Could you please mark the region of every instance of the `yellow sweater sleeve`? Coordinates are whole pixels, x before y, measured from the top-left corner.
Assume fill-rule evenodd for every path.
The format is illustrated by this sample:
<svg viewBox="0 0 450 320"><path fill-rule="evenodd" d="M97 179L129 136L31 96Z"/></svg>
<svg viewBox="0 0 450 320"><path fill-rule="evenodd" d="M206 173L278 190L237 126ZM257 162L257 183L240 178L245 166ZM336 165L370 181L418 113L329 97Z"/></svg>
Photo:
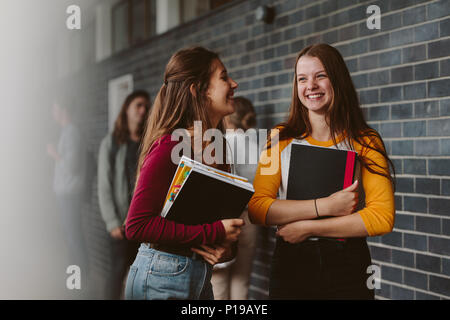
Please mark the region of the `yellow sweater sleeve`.
<svg viewBox="0 0 450 320"><path fill-rule="evenodd" d="M364 223L369 236L378 236L392 231L394 225L395 215L395 207L393 187L391 181L387 178L378 174L372 173L364 167L362 167L362 179L365 196L365 207L358 212ZM381 154L376 151L367 148L361 151L364 156L371 162L372 161L382 167L387 174L389 172L387 162L385 158ZM371 145L376 145L378 149L382 147L381 141L377 138L371 142ZM374 166L372 168L377 171L383 170L381 168Z"/></svg>
<svg viewBox="0 0 450 320"><path fill-rule="evenodd" d="M392 231L394 223L395 213L394 193L392 185L389 179L383 176L373 173L362 166L362 180L365 193L365 207L358 212L363 221L369 236L375 236L384 234ZM255 192L248 205L249 215L250 221L255 224L265 225L267 213L271 205L277 198L277 193L281 183L281 164L280 155L282 150L290 143L292 139L282 141L276 146L262 152L254 180L254 186ZM370 149L364 149L359 145L356 146L358 154L363 155L367 158L369 162L372 161L384 168L385 172L388 172L387 162L382 155L375 151ZM371 144L376 146L381 149L381 140L375 139ZM382 170L374 166L374 170Z"/></svg>
<svg viewBox="0 0 450 320"><path fill-rule="evenodd" d="M250 200L248 206L248 210L250 221L255 224L265 225L266 216L268 211L270 207L277 197L277 193L281 180L281 176L278 170L275 174L269 175L262 175L260 169L267 168L268 164L262 164L261 160L267 159L267 155L264 155L265 151L263 151L260 158L253 184L255 191L253 196Z"/></svg>
<svg viewBox="0 0 450 320"><path fill-rule="evenodd" d="M278 142L271 146L271 148L263 150L261 154L254 181L253 183L255 192L248 205L248 210L250 221L255 224L266 225L266 219L267 213L272 203L276 200L281 181L281 166L280 153L293 139L289 139Z"/></svg>

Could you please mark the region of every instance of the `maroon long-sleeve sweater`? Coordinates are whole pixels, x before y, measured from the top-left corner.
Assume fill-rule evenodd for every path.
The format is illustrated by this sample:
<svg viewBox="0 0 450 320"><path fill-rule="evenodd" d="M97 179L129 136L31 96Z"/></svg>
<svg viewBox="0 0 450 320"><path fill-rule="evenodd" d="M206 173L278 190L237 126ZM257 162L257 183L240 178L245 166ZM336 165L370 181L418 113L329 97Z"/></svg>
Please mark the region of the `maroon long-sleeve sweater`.
<svg viewBox="0 0 450 320"><path fill-rule="evenodd" d="M171 151L179 141L171 141L171 135L168 134L163 136L154 143L146 157L142 166L136 189L131 202L126 221L126 237L130 240L145 242L188 246L192 247L201 244L209 244L220 243L225 237L225 230L221 221L217 221L211 224L195 225L195 226L180 224L166 219L160 216L167 193L178 164L173 163L171 159ZM185 213L189 215L190 211Z"/></svg>

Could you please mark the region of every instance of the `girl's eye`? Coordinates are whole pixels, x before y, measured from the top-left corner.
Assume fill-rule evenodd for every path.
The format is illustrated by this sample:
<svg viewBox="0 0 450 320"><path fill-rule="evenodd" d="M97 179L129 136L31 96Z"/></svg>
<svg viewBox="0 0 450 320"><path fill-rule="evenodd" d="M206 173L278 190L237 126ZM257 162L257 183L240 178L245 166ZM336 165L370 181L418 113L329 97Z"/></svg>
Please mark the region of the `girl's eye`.
<svg viewBox="0 0 450 320"><path fill-rule="evenodd" d="M304 81L307 79L305 77L302 77L298 78L298 81Z"/></svg>
<svg viewBox="0 0 450 320"><path fill-rule="evenodd" d="M326 75L324 74L319 74L318 77L326 77Z"/></svg>

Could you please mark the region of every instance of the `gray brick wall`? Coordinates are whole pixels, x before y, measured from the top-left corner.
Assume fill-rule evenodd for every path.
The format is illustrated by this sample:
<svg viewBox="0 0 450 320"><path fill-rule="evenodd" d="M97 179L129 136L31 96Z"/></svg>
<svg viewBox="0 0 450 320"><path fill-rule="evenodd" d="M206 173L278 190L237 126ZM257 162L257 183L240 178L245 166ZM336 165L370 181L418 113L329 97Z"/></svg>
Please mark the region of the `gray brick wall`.
<svg viewBox="0 0 450 320"><path fill-rule="evenodd" d="M85 125L90 137L90 149L95 152L106 130L107 116L107 81L128 72L133 74L136 88L145 88L155 96L161 84L164 67L172 53L181 47L198 44L219 52L230 74L239 84L238 95L244 95L253 101L258 115L258 127L268 128L285 119L289 107L295 55L305 46L317 42L326 42L337 47L344 56L358 91L363 110L370 125L381 133L396 168L398 183L396 195L397 215L394 232L385 236L368 238L374 263L381 266L381 289L376 292L379 299L448 299L450 295L450 103L450 58L450 2L446 0L367 1L303 0L239 1L152 39L143 45L120 53L93 67L79 79L87 90L85 106L89 121ZM261 228L250 288L250 297L254 299L266 299L270 259L275 239L272 229ZM96 257L98 273L106 272L105 233L99 223L98 207L94 196L89 217L95 227L91 227L91 254ZM275 6L276 16L273 24L267 25L255 20L254 11L261 3ZM369 30L366 26L366 8L374 3L381 8L381 30Z"/></svg>

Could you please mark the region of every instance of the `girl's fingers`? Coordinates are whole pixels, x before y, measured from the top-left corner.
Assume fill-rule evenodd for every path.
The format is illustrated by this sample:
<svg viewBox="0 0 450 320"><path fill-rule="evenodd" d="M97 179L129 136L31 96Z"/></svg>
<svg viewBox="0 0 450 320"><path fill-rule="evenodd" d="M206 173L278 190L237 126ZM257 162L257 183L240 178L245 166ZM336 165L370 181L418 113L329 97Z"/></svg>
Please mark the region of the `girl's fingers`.
<svg viewBox="0 0 450 320"><path fill-rule="evenodd" d="M216 249L206 245L200 245L200 247L204 249L206 251L212 254L214 254L216 250Z"/></svg>
<svg viewBox="0 0 450 320"><path fill-rule="evenodd" d="M204 252L198 251L200 252L193 251L195 252L201 256L203 257L203 259L209 263L211 263L211 258Z"/></svg>
<svg viewBox="0 0 450 320"><path fill-rule="evenodd" d="M203 250L196 248L192 248L190 249L196 253L200 254L203 258L209 262L209 263L214 264L216 263L217 257L213 254Z"/></svg>
<svg viewBox="0 0 450 320"><path fill-rule="evenodd" d="M222 244L218 244L220 245L215 245L215 250L217 250L226 249L228 247Z"/></svg>
<svg viewBox="0 0 450 320"><path fill-rule="evenodd" d="M212 254L204 250L202 250L198 248L192 248L190 249L196 253L201 254L203 256L212 256Z"/></svg>

